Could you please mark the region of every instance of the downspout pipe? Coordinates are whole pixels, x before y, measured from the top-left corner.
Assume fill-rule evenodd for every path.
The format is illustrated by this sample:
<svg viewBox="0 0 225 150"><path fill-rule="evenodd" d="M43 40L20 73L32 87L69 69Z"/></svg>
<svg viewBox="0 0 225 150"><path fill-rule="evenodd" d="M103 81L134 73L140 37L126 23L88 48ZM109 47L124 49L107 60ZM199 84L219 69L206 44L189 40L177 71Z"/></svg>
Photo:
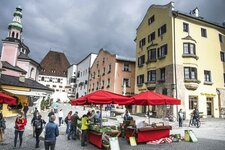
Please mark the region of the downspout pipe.
<svg viewBox="0 0 225 150"><path fill-rule="evenodd" d="M173 42L174 46L173 50L174 56L174 80L173 82L175 86L175 98L178 98L178 93L177 88L178 90L177 86L178 88L177 83L177 68L176 64L177 66L176 61L176 33L175 31L176 27L175 20L178 15L176 12L174 13L173 14L173 36L174 34L173 38ZM176 107L176 113L178 116L178 104Z"/></svg>

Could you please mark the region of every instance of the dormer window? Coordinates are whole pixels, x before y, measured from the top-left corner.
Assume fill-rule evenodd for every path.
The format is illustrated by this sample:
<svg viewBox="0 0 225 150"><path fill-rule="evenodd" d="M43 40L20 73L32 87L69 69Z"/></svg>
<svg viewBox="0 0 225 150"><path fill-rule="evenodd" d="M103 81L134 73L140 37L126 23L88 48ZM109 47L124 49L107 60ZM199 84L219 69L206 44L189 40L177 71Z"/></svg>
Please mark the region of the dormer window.
<svg viewBox="0 0 225 150"><path fill-rule="evenodd" d="M54 69L50 72L55 73L55 70Z"/></svg>
<svg viewBox="0 0 225 150"><path fill-rule="evenodd" d="M155 19L154 15L152 15L148 20L148 25L152 24L153 23Z"/></svg>

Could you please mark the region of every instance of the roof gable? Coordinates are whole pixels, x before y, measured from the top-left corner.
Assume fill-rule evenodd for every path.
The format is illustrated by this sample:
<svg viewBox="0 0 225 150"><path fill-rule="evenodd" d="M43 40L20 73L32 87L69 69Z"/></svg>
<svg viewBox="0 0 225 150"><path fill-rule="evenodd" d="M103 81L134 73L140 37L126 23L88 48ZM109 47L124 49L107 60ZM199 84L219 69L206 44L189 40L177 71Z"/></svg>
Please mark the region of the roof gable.
<svg viewBox="0 0 225 150"><path fill-rule="evenodd" d="M70 64L67 58L64 53L60 52L53 51L49 51L40 64L42 69L41 68L40 75L57 76L66 77L67 75L67 70L70 65Z"/></svg>

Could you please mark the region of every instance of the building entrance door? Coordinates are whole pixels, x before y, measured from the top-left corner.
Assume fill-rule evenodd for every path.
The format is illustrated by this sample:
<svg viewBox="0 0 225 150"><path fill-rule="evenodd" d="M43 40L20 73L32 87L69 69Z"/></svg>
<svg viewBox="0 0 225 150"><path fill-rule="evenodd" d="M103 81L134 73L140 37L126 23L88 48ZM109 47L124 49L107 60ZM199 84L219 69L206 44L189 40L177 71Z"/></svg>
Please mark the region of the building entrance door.
<svg viewBox="0 0 225 150"><path fill-rule="evenodd" d="M213 116L213 98L207 97L207 116Z"/></svg>

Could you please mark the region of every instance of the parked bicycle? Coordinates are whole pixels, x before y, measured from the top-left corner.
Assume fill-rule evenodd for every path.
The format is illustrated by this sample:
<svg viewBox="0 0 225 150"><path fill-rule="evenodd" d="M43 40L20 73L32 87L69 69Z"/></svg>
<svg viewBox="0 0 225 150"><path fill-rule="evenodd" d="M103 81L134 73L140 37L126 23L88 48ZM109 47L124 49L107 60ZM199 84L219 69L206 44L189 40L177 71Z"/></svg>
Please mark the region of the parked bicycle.
<svg viewBox="0 0 225 150"><path fill-rule="evenodd" d="M163 120L171 122L175 122L177 119L169 109L166 113L166 114L163 118Z"/></svg>
<svg viewBox="0 0 225 150"><path fill-rule="evenodd" d="M202 125L201 124L200 117L196 117L196 118L192 116L194 115L191 115L191 118L189 122L189 127L194 126L198 128Z"/></svg>

